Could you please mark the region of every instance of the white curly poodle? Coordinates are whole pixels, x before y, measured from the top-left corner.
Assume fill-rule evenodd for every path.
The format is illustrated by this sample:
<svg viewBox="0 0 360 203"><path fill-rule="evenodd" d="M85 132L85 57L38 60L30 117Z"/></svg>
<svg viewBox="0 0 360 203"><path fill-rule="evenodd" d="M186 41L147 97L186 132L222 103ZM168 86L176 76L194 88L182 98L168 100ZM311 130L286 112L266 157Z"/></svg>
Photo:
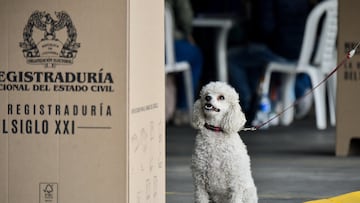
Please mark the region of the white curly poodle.
<svg viewBox="0 0 360 203"><path fill-rule="evenodd" d="M223 82L211 82L202 88L199 99L195 102L192 123L198 131L195 142L195 147L192 159L192 171L195 188L195 203L258 203L257 190L252 177L249 158L246 147L240 137L238 133L244 126L246 119L239 104L239 97L235 89Z"/></svg>

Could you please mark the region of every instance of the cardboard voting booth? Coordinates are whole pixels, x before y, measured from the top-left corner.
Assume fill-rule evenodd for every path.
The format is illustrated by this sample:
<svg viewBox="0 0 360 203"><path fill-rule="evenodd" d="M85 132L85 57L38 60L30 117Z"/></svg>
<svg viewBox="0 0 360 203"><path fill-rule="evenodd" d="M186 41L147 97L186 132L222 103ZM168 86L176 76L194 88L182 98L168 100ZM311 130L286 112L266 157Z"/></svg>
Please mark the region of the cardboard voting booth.
<svg viewBox="0 0 360 203"><path fill-rule="evenodd" d="M358 49L354 56L346 62L344 66L339 69L337 76L338 85L337 90L337 118L336 147L336 156L346 156L353 150L360 147L355 145L357 139L360 139L360 126L358 117L360 114L360 110L359 106L360 102L360 53ZM360 2L355 0L346 1L340 0L339 3L339 12L338 59L339 62L345 57L346 53L353 49L358 42L360 42L360 29L357 25L357 22L360 17L359 9L360 7Z"/></svg>
<svg viewBox="0 0 360 203"><path fill-rule="evenodd" d="M164 4L162 0L149 1L133 0L57 0L53 1L39 0L0 0L0 174L0 203L97 203L101 202L114 203L161 203L165 202L165 168L164 71L163 14Z"/></svg>

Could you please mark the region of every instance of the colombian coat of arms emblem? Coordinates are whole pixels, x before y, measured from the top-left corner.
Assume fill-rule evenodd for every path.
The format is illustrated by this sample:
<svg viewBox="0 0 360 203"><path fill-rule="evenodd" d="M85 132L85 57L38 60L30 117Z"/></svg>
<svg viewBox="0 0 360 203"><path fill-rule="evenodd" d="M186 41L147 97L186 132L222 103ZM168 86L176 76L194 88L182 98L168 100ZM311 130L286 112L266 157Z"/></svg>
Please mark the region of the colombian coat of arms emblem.
<svg viewBox="0 0 360 203"><path fill-rule="evenodd" d="M34 11L29 18L23 32L23 42L19 42L22 49L23 54L26 59L28 64L37 65L43 65L46 67L54 67L57 65L68 65L73 63L73 59L76 57L80 43L76 43L77 35L77 31L69 15L65 11L55 12L55 20L50 13L43 11ZM61 38L57 36L58 33L66 37Z"/></svg>

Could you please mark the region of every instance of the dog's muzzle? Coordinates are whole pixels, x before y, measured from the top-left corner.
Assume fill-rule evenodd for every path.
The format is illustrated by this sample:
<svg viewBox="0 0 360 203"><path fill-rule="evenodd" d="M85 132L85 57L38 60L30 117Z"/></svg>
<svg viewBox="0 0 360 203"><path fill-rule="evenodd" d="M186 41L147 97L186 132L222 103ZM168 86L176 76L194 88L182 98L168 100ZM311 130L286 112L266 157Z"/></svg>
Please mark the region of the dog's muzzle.
<svg viewBox="0 0 360 203"><path fill-rule="evenodd" d="M208 111L211 111L220 112L220 109L219 109L215 107L211 104L210 103L206 103L204 106L204 109Z"/></svg>

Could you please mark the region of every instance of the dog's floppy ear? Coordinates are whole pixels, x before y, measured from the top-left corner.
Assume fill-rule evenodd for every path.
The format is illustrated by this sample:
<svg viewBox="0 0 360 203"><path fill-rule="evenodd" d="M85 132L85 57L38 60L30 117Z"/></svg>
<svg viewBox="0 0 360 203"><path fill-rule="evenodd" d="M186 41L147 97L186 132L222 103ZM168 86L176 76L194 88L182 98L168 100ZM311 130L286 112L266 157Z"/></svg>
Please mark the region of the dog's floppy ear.
<svg viewBox="0 0 360 203"><path fill-rule="evenodd" d="M222 125L221 125L224 131L225 132L229 133L233 133L237 132L241 130L245 124L246 120L244 113L241 110L239 103L235 103L231 104L227 112L224 116L222 121Z"/></svg>
<svg viewBox="0 0 360 203"><path fill-rule="evenodd" d="M198 99L195 103L194 105L192 117L192 124L194 128L199 129L203 126L204 126L205 122L203 111L201 107L201 99Z"/></svg>

